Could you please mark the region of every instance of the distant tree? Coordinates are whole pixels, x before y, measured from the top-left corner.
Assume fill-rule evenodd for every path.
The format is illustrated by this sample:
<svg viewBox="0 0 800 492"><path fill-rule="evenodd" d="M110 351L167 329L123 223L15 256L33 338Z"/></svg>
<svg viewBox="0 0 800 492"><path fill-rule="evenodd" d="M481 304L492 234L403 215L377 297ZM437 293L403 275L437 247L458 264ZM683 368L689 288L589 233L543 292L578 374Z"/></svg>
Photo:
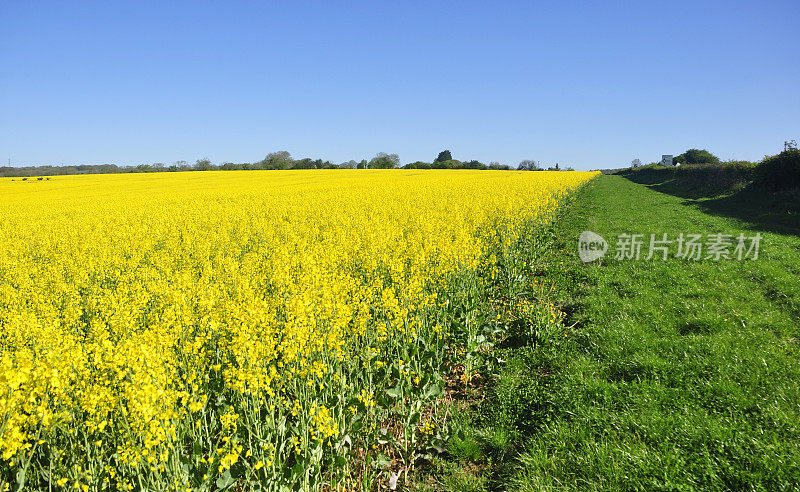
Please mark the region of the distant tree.
<svg viewBox="0 0 800 492"><path fill-rule="evenodd" d="M288 163L286 168L273 168L276 169L292 169L296 170L301 169L317 169L316 162L309 158L305 158L303 159L295 160ZM280 162L286 162L285 160Z"/></svg>
<svg viewBox="0 0 800 492"><path fill-rule="evenodd" d="M272 152L267 155L267 160L271 161L271 162L283 160L282 161L292 161L291 154L287 151L278 151L276 152Z"/></svg>
<svg viewBox="0 0 800 492"><path fill-rule="evenodd" d="M357 166L357 169L366 169L368 166L368 162L365 160L363 160L359 162Z"/></svg>
<svg viewBox="0 0 800 492"><path fill-rule="evenodd" d="M268 154L259 164L260 167L264 169L279 170L284 170L293 167L294 163L290 153L287 151L276 151Z"/></svg>
<svg viewBox="0 0 800 492"><path fill-rule="evenodd" d="M460 161L453 159L442 161L437 161L431 164L431 169L462 169L466 166Z"/></svg>
<svg viewBox="0 0 800 492"><path fill-rule="evenodd" d="M406 164L403 169L431 169L431 164L429 163L424 162L420 161L416 161L416 162Z"/></svg>
<svg viewBox="0 0 800 492"><path fill-rule="evenodd" d="M539 170L539 162L532 160L523 160L518 164L517 170L531 171L532 170Z"/></svg>
<svg viewBox="0 0 800 492"><path fill-rule="evenodd" d="M213 169L213 167L210 160L206 158L202 159L197 160L194 169L200 171L205 171Z"/></svg>
<svg viewBox="0 0 800 492"><path fill-rule="evenodd" d="M399 165L400 160L398 154L387 154L381 152L377 154L377 157L385 157L387 158L394 163L395 166Z"/></svg>
<svg viewBox="0 0 800 492"><path fill-rule="evenodd" d="M115 165L111 164L104 164L99 166L101 174L102 173L118 173L121 171L119 167Z"/></svg>
<svg viewBox="0 0 800 492"><path fill-rule="evenodd" d="M464 167L468 169L484 170L487 169L487 166L479 161L475 160L471 160L471 161L464 163Z"/></svg>
<svg viewBox="0 0 800 492"><path fill-rule="evenodd" d="M373 169L391 169L397 167L399 163L399 156L396 154L388 154L380 152L368 163L368 168Z"/></svg>
<svg viewBox="0 0 800 492"><path fill-rule="evenodd" d="M170 171L184 171L190 169L188 162L183 160L178 160L180 161L175 161L171 167L170 165Z"/></svg>
<svg viewBox="0 0 800 492"><path fill-rule="evenodd" d="M446 161L453 160L450 150L445 150L441 152L440 152L437 157L434 161L434 163L438 162L442 162Z"/></svg>
<svg viewBox="0 0 800 492"><path fill-rule="evenodd" d="M674 162L681 164L717 164L720 162L719 158L708 151L704 149L703 150L695 149L690 149L674 158Z"/></svg>
<svg viewBox="0 0 800 492"><path fill-rule="evenodd" d="M304 159L293 160L289 165L288 169L294 170L321 169L329 169L338 167L328 161L324 161L321 159L302 158Z"/></svg>
<svg viewBox="0 0 800 492"><path fill-rule="evenodd" d="M503 165L495 161L489 163L489 169L494 170L509 170L512 168L511 167L507 165Z"/></svg>
<svg viewBox="0 0 800 492"><path fill-rule="evenodd" d="M631 165L632 168L636 168L641 167L642 164L640 159L636 158L632 160Z"/></svg>
<svg viewBox="0 0 800 492"><path fill-rule="evenodd" d="M357 168L358 164L355 160L350 160L340 164L339 167L341 169L355 169Z"/></svg>

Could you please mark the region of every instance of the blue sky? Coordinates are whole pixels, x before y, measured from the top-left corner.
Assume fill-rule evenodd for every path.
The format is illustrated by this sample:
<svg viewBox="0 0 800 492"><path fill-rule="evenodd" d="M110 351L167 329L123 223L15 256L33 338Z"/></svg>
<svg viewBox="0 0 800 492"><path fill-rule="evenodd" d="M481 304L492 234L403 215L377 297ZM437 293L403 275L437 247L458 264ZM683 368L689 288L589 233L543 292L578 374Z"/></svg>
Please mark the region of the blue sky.
<svg viewBox="0 0 800 492"><path fill-rule="evenodd" d="M18 165L115 163L122 165L208 158L215 162L255 162L274 150L288 150L296 157L317 157L337 162L372 157L376 152L399 153L402 162L431 161L441 149L450 149L456 159L513 164L530 159L588 169L625 166L636 156L646 163L693 147L706 148L724 159L756 159L781 150L784 139L800 139L799 1L735 2L612 2L212 2L190 1L49 2L0 0L0 162Z"/></svg>

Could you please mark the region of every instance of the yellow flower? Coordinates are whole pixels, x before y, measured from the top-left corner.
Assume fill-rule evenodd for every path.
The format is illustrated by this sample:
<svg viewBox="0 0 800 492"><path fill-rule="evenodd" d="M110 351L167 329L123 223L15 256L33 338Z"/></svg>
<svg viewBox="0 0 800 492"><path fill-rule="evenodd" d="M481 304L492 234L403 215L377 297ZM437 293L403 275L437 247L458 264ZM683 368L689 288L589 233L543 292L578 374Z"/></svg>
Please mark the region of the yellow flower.
<svg viewBox="0 0 800 492"><path fill-rule="evenodd" d="M373 377L376 370L399 370L416 383L435 369L435 364L418 359L390 361L407 346L439 347L449 325L436 323L456 275L498 274L499 255L524 233L525 222L548 220L562 193L585 183L594 173L529 173L470 171L319 170L272 173L257 171L60 176L31 191L30 182L0 180L0 305L4 307L0 356L0 408L4 409L0 456L9 463L28 458L36 442L58 443L53 437L64 430L74 441L107 445L114 453L100 453L93 464L120 490L188 487L180 473L166 464L176 443L216 442L220 450L202 449L202 458L223 471L238 462L243 436L271 436L255 444L273 454L259 466L280 467L297 459L292 453L312 458L322 440L332 447L362 407L371 419L386 388ZM65 451L62 466L85 478L86 456ZM49 477L49 464L34 459L29 467L30 477ZM329 395L342 393L335 405Z"/></svg>

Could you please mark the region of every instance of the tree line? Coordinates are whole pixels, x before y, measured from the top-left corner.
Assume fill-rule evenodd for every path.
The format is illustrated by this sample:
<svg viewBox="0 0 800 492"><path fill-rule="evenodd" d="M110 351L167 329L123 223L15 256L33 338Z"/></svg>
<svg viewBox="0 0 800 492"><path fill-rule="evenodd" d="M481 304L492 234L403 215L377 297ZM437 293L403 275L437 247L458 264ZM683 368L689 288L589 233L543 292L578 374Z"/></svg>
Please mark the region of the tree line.
<svg viewBox="0 0 800 492"><path fill-rule="evenodd" d="M461 161L453 158L450 150L443 150L431 163L419 161L401 165L399 155L380 152L371 159L358 161L352 160L336 164L327 160L306 158L294 159L288 151L279 151L270 153L263 159L254 163L230 163L214 164L208 159L199 159L193 165L185 161L177 161L170 165L162 163L142 164L135 166L118 166L114 164L53 166L36 166L18 167L4 166L0 167L0 177L29 177L61 175L177 172L223 170L290 170L313 169L461 169L484 170L522 170L526 171L545 170L536 160L523 160L515 167L496 162L484 163L477 160ZM569 167L560 169L559 163L546 169L556 171L573 169Z"/></svg>

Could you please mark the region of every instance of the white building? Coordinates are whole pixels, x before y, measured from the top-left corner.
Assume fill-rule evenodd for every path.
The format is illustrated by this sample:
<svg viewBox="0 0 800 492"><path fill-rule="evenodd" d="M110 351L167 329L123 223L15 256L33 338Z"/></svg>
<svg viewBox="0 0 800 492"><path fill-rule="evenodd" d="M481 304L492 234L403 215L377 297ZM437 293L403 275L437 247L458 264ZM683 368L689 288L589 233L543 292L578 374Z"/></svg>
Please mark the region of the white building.
<svg viewBox="0 0 800 492"><path fill-rule="evenodd" d="M680 164L678 164L673 162L673 155L662 155L662 158L660 164L664 166L675 166Z"/></svg>

